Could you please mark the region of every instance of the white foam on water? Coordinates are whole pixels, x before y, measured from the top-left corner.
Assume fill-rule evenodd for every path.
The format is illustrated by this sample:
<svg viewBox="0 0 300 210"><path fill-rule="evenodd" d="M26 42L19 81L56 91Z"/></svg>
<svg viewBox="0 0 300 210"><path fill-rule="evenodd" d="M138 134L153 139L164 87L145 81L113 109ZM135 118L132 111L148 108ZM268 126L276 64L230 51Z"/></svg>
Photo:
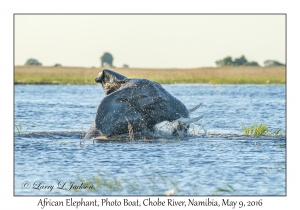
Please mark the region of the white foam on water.
<svg viewBox="0 0 300 210"><path fill-rule="evenodd" d="M154 126L155 136L159 138L160 137L189 136L201 136L206 133L206 132L201 125L197 124L197 121L201 119L203 117L199 117L197 118L180 118L176 120L171 122L167 121L164 121Z"/></svg>

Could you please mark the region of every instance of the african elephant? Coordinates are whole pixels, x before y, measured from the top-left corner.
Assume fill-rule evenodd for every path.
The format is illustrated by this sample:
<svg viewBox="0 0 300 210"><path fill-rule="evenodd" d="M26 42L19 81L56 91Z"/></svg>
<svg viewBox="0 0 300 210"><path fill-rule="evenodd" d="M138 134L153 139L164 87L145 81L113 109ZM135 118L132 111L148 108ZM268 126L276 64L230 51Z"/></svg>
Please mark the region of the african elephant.
<svg viewBox="0 0 300 210"><path fill-rule="evenodd" d="M105 52L107 53L104 53L102 57L100 58L101 60L101 67L113 67L113 56L109 53Z"/></svg>

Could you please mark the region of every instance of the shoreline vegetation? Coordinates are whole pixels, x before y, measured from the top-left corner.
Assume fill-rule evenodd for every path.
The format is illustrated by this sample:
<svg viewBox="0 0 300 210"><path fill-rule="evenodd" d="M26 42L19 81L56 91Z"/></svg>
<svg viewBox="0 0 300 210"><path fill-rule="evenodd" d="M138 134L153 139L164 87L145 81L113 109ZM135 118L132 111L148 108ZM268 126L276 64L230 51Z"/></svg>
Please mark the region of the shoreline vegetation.
<svg viewBox="0 0 300 210"><path fill-rule="evenodd" d="M171 68L167 69L133 68L107 68L122 74L129 78L144 78L163 84L266 84L286 84L286 66L270 67L255 67L241 66L239 67L208 67L188 69L181 69ZM105 68L64 67L54 67L32 66L14 66L14 84L60 84L87 85L96 84L95 79L100 71L101 71Z"/></svg>

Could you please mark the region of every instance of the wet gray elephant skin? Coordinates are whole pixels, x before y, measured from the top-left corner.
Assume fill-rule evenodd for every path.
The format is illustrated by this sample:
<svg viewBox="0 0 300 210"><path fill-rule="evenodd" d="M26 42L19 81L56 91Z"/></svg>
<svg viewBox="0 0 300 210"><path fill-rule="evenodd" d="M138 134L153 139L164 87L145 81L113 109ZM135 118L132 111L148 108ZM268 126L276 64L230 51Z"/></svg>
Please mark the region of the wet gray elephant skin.
<svg viewBox="0 0 300 210"><path fill-rule="evenodd" d="M128 133L128 123L130 123L133 129L133 132L137 132L145 130L153 130L154 125L163 121L172 121L182 117L186 118L190 115L184 104L169 93L159 84L145 79L129 79L122 75L113 71L104 69L95 80L97 83L101 83L104 91L106 95L99 104L96 115L94 124L88 132L85 138L89 138L99 136L99 135L108 137Z"/></svg>

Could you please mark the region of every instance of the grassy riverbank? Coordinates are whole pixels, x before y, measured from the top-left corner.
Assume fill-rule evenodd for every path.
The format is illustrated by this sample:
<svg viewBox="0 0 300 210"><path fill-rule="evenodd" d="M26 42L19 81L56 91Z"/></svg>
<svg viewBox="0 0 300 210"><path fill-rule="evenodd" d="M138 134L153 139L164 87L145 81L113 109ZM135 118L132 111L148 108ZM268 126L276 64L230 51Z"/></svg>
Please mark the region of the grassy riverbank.
<svg viewBox="0 0 300 210"><path fill-rule="evenodd" d="M163 84L188 84L186 83L193 84L286 84L286 67L220 67L216 68L206 68L184 69L149 69L127 68L109 68L129 78L145 78ZM94 80L102 69L102 68L65 67L40 67L16 66L14 69L14 83L17 84L96 84Z"/></svg>

